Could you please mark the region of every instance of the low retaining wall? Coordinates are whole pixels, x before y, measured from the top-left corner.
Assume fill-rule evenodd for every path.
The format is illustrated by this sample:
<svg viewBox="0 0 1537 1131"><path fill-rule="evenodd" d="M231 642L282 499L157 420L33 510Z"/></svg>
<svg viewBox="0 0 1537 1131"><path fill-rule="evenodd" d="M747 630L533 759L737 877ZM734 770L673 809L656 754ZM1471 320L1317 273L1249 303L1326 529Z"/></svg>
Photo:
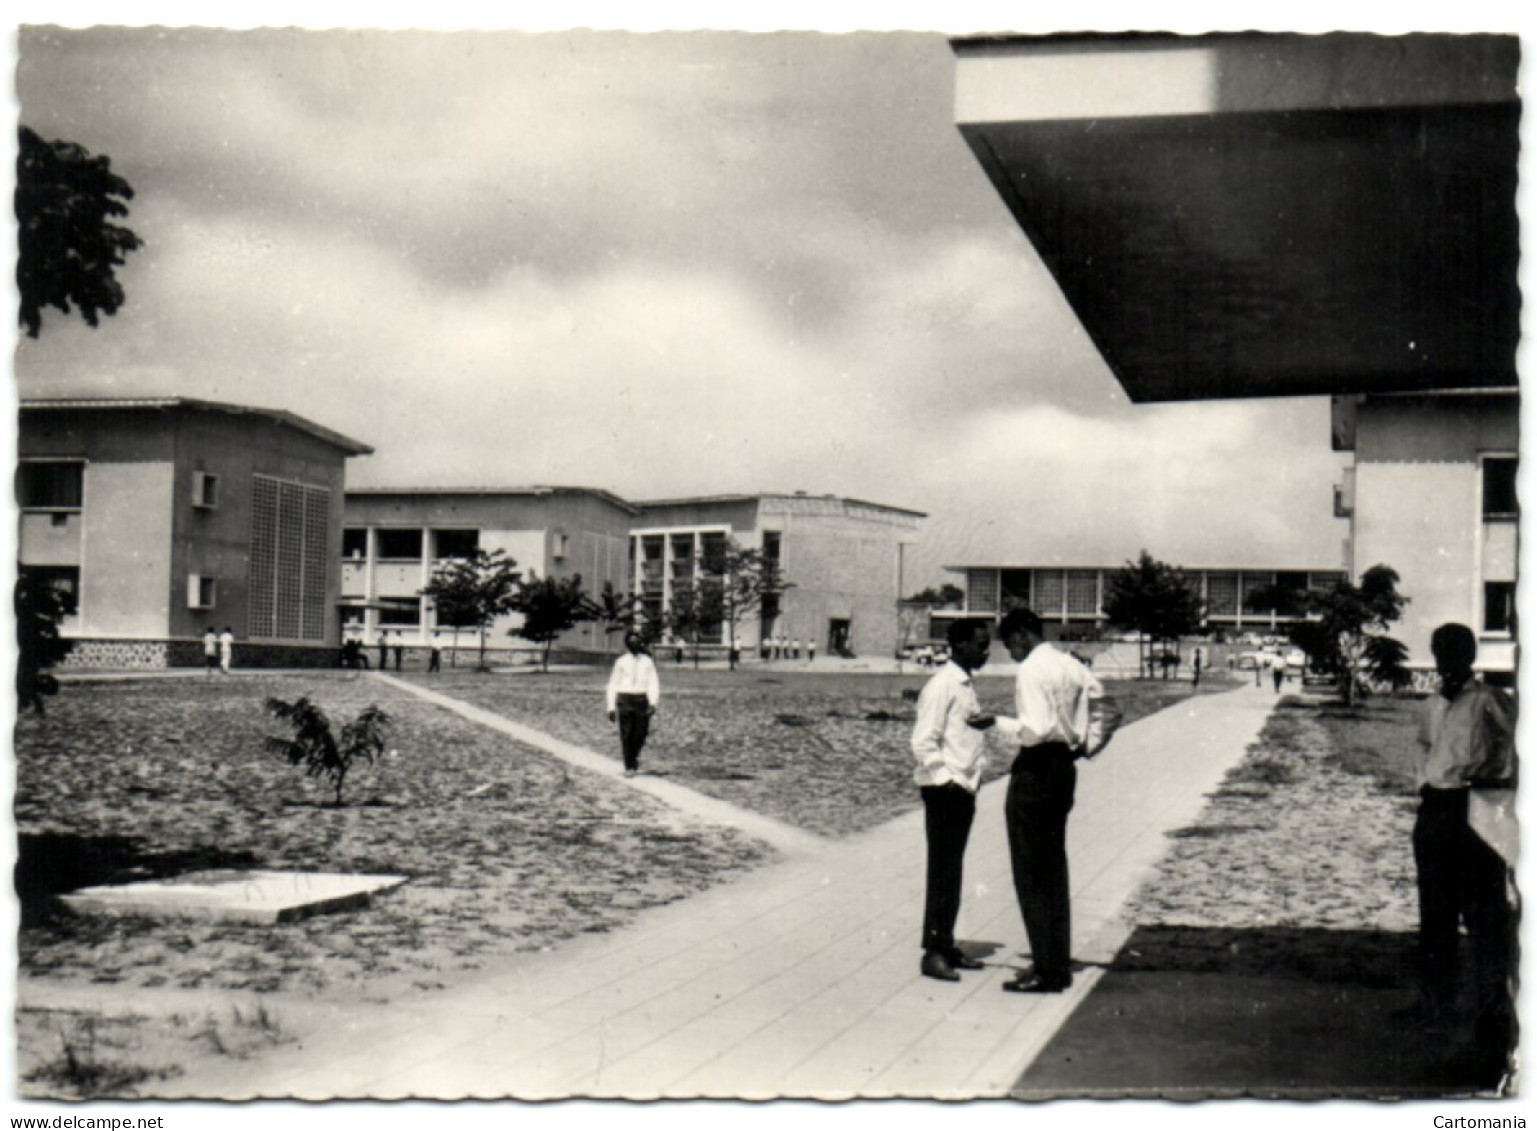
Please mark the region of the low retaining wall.
<svg viewBox="0 0 1537 1131"><path fill-rule="evenodd" d="M204 652L201 640L168 639L156 640L128 640L104 638L77 638L59 666L67 669L147 670L204 666ZM321 668L339 666L339 649L334 647L279 644L237 640L233 654L233 666L237 668Z"/></svg>

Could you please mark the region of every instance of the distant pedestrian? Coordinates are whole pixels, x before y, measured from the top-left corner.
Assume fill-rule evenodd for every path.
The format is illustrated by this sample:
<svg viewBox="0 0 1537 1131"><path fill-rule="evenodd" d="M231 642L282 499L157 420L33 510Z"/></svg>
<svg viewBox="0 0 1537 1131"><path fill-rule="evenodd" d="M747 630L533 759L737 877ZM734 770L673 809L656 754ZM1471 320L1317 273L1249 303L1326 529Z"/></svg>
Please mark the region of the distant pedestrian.
<svg viewBox="0 0 1537 1131"><path fill-rule="evenodd" d="M801 646L798 638L793 638L791 644L791 658L797 661L800 657Z"/></svg>
<svg viewBox="0 0 1537 1131"><path fill-rule="evenodd" d="M427 671L431 673L440 672L441 664L441 634L435 631L432 635L430 642L429 660Z"/></svg>
<svg viewBox="0 0 1537 1131"><path fill-rule="evenodd" d="M1427 699L1420 722L1418 772L1421 800L1412 836L1420 909L1419 942L1421 998L1416 1015L1427 1022L1444 1021L1456 1002L1461 924L1467 926L1475 970L1475 1037L1481 1054L1503 1059L1512 1041L1514 1016L1509 985L1515 954L1516 914L1507 892L1508 870L1504 858L1468 822L1471 793L1515 789L1514 707L1505 693L1475 678L1476 636L1467 626L1449 622L1432 633L1431 648L1441 680L1440 692Z"/></svg>
<svg viewBox="0 0 1537 1131"><path fill-rule="evenodd" d="M1192 669L1192 685L1198 688L1200 681L1203 659L1201 650L1197 648L1193 650L1191 663Z"/></svg>
<svg viewBox="0 0 1537 1131"><path fill-rule="evenodd" d="M760 660L766 662L770 657L770 638L765 636L760 638L759 650L760 654Z"/></svg>
<svg viewBox="0 0 1537 1131"><path fill-rule="evenodd" d="M401 672L403 665L403 634L397 629L393 634L393 653L395 672Z"/></svg>
<svg viewBox="0 0 1537 1131"><path fill-rule="evenodd" d="M219 639L218 634L214 627L209 626L203 637L203 649L205 664L205 674L210 677L219 669Z"/></svg>
<svg viewBox="0 0 1537 1131"><path fill-rule="evenodd" d="M221 671L225 674L231 674L235 639L231 626L226 626L218 637L219 649L219 663Z"/></svg>
<svg viewBox="0 0 1537 1131"><path fill-rule="evenodd" d="M614 664L606 689L606 705L608 721L618 723L625 775L632 778L638 772L640 755L649 733L650 722L659 704L660 689L656 668L640 634L632 630L625 637L626 654L620 656Z"/></svg>
<svg viewBox="0 0 1537 1131"><path fill-rule="evenodd" d="M920 973L924 976L948 982L960 981L958 970L979 970L984 964L960 951L953 934L962 901L964 855L975 813L975 796L985 768L985 732L994 721L982 712L974 689L973 674L984 665L991 644L987 622L979 619L956 619L947 628L951 658L927 683L919 696L911 746L917 765L914 776L924 806L927 867Z"/></svg>
<svg viewBox="0 0 1537 1131"><path fill-rule="evenodd" d="M814 662L816 653L816 645L814 640L808 640L807 645L808 659L808 663Z"/></svg>
<svg viewBox="0 0 1537 1131"><path fill-rule="evenodd" d="M378 650L378 670L382 672L387 670L388 660L389 631L381 629L377 644Z"/></svg>
<svg viewBox="0 0 1537 1131"><path fill-rule="evenodd" d="M1286 678L1286 666L1284 656L1277 653L1272 655L1271 664L1275 693L1280 694Z"/></svg>

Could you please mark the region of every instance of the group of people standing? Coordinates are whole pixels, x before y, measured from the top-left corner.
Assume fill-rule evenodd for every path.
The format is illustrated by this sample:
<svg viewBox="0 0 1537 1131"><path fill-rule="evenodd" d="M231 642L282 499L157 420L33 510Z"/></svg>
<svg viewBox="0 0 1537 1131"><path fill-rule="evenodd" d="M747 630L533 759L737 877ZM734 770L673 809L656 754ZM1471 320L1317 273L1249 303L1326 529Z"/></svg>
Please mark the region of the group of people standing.
<svg viewBox="0 0 1537 1131"><path fill-rule="evenodd" d="M800 660L802 651L800 638L787 638L776 635L765 637L761 640L759 647L760 658L765 661L774 660ZM808 640L805 647L807 662L815 660L817 648L814 641Z"/></svg>
<svg viewBox="0 0 1537 1131"><path fill-rule="evenodd" d="M210 626L206 631L202 640L206 674L211 676L216 670L229 675L232 669L235 639L232 627L226 625L221 632Z"/></svg>
<svg viewBox="0 0 1537 1131"><path fill-rule="evenodd" d="M942 981L959 981L959 971L980 969L983 964L960 949L953 934L961 903L963 861L985 763L987 731L1016 747L1005 804L1005 818L1014 888L1031 948L1033 968L1004 983L1005 991L1036 994L1059 993L1071 986L1071 924L1066 829L1076 790L1076 760L1089 754L1096 744L1093 702L1104 697L1104 688L1082 663L1046 644L1041 619L1028 609L1016 609L1005 615L998 632L1017 668L1015 684L1016 716L992 716L981 711L972 676L984 666L993 641L987 620L954 620L946 633L951 657L921 691L911 745L917 764L914 777L924 803L927 850L927 876L920 973Z"/></svg>

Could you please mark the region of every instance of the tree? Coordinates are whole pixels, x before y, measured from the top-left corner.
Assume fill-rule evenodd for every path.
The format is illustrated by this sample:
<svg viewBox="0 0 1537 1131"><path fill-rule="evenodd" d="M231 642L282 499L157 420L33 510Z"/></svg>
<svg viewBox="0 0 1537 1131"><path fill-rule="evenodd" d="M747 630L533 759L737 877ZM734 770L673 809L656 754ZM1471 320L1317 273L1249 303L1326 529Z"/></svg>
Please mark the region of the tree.
<svg viewBox="0 0 1537 1131"><path fill-rule="evenodd" d="M133 231L108 219L126 216L134 192L126 180L111 172L109 157L91 155L87 149L69 141L45 141L24 125L20 129L15 206L18 223L18 262L16 276L20 299L19 321L31 338L39 337L43 308L52 306L67 314L76 306L87 324L96 328L101 314L113 315L126 299L114 271L143 243Z"/></svg>
<svg viewBox="0 0 1537 1131"><path fill-rule="evenodd" d="M384 733L390 718L375 704L363 709L355 719L344 725L339 738L333 734L330 721L320 707L304 696L292 703L275 698L266 700L267 711L289 724L294 732L292 739L269 735L265 745L269 751L283 755L290 764L304 766L309 777L327 777L334 790L334 805L341 806L344 781L354 762L360 759L371 764L384 751Z"/></svg>
<svg viewBox="0 0 1537 1131"><path fill-rule="evenodd" d="M1407 651L1401 642L1385 634L1388 627L1399 620L1408 599L1397 592L1399 576L1390 566L1378 564L1363 572L1359 585L1341 579L1328 589L1304 591L1282 586L1267 586L1251 594L1247 602L1250 610L1305 618L1289 627L1290 640L1307 653L1311 666L1336 678L1342 700L1349 706L1367 689L1367 680L1376 680L1397 688L1408 684Z"/></svg>
<svg viewBox="0 0 1537 1131"><path fill-rule="evenodd" d="M734 670L737 657L737 628L742 619L761 609L765 601L775 599L792 585L783 579L776 559L766 557L761 549L743 547L732 538L705 543L698 562L696 590L700 598L699 611L710 619L708 623L720 623L725 627L730 669Z"/></svg>
<svg viewBox="0 0 1537 1131"><path fill-rule="evenodd" d="M1139 651L1146 645L1144 662L1150 676L1156 662L1161 662L1165 650L1157 646L1195 632L1201 625L1203 608L1197 592L1183 579L1177 568L1154 558L1144 548L1135 564L1128 561L1123 568L1106 577L1104 610L1109 622L1116 627L1139 633ZM1170 674L1170 664L1162 663L1165 678Z"/></svg>
<svg viewBox="0 0 1537 1131"><path fill-rule="evenodd" d="M699 643L705 630L720 625L723 618L720 604L714 599L718 594L696 584L674 590L665 615L666 628L671 635L689 642L692 646L694 665L697 670L699 660Z"/></svg>
<svg viewBox="0 0 1537 1131"><path fill-rule="evenodd" d="M59 629L64 618L73 611L73 602L70 596L45 575L22 570L17 579L14 595L18 647L16 681L19 707L31 706L40 714L44 713L42 697L50 685L42 673L63 660L73 646L73 642L62 638Z"/></svg>
<svg viewBox="0 0 1537 1131"><path fill-rule="evenodd" d="M477 631L479 642L478 667L484 671L487 633L494 620L512 610L521 577L515 562L501 550L487 551L478 548L471 556L441 562L435 566L432 579L420 593L434 600L438 623L454 627L472 627Z"/></svg>
<svg viewBox="0 0 1537 1131"><path fill-rule="evenodd" d="M960 608L964 606L965 591L953 583L945 583L938 588L928 587L909 597L904 604L921 605L942 608Z"/></svg>
<svg viewBox="0 0 1537 1131"><path fill-rule="evenodd" d="M618 592L611 581L605 581L595 607L596 614L593 619L601 621L605 624L605 632L628 631L641 628L645 619L643 598L638 594Z"/></svg>
<svg viewBox="0 0 1537 1131"><path fill-rule="evenodd" d="M523 614L523 623L509 633L543 645L541 669L547 673L551 644L563 633L579 624L599 618L602 614L601 607L589 599L584 592L580 574L564 578L549 576L542 578L532 575L520 585L511 605L511 610Z"/></svg>

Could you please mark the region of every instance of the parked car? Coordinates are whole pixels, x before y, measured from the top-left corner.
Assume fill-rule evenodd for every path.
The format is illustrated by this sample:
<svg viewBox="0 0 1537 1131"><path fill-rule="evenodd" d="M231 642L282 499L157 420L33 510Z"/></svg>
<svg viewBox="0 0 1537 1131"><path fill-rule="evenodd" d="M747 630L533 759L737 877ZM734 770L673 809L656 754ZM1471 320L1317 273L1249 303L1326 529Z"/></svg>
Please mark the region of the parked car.
<svg viewBox="0 0 1537 1131"><path fill-rule="evenodd" d="M1284 656L1286 666L1289 671L1301 673L1305 671L1308 665L1308 657L1304 650L1294 647L1287 650Z"/></svg>
<svg viewBox="0 0 1537 1131"><path fill-rule="evenodd" d="M897 659L915 662L926 669L943 665L949 658L948 648L942 644L922 644L905 646L899 650Z"/></svg>

